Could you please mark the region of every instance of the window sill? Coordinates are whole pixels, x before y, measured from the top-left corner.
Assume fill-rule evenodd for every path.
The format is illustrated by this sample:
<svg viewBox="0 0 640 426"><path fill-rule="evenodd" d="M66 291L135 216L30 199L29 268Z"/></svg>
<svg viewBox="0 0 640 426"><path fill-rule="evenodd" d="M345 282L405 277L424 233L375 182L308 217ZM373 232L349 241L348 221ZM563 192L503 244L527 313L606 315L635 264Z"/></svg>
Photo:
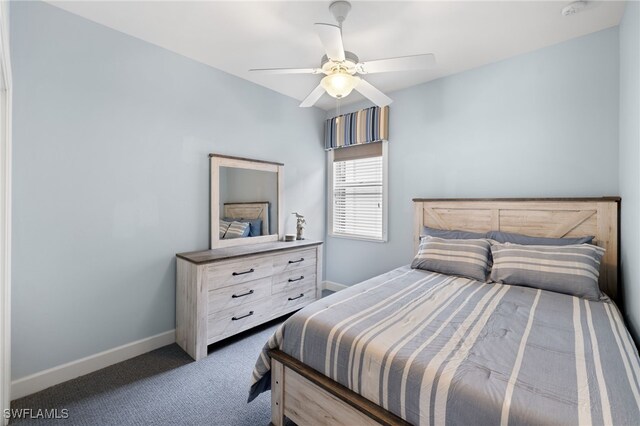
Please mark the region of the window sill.
<svg viewBox="0 0 640 426"><path fill-rule="evenodd" d="M330 232L328 233L329 237L337 238L342 239L354 240L359 241L363 241L375 243L385 243L388 241L386 237L383 237L382 239L352 235L344 234L338 234Z"/></svg>

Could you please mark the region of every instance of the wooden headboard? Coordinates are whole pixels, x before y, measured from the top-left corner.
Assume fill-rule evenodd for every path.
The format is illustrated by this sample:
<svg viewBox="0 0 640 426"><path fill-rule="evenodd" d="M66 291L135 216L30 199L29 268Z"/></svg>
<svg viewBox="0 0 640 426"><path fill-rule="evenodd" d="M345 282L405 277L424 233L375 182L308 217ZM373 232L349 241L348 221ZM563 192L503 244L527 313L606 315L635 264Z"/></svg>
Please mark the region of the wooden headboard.
<svg viewBox="0 0 640 426"><path fill-rule="evenodd" d="M517 233L540 237L574 237L591 235L595 236L594 243L606 249L601 265L599 285L602 291L617 301L618 293L619 265L618 253L619 241L619 197L598 198L500 199L414 199L415 214L414 223L414 253L416 252L423 226L441 229L456 229L479 232L494 230Z"/></svg>
<svg viewBox="0 0 640 426"><path fill-rule="evenodd" d="M248 203L224 203L224 218L245 219L262 219L262 235L270 235L269 228L269 202L252 202Z"/></svg>

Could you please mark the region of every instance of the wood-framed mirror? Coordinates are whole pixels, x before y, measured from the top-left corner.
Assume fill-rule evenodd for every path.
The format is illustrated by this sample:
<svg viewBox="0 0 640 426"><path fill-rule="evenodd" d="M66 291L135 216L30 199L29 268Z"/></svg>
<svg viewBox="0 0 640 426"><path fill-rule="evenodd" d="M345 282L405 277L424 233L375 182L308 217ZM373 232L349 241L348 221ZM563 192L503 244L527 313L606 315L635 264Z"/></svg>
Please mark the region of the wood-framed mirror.
<svg viewBox="0 0 640 426"><path fill-rule="evenodd" d="M281 239L284 231L283 200L284 164L274 162L215 154L210 154L210 248L228 247L277 241Z"/></svg>

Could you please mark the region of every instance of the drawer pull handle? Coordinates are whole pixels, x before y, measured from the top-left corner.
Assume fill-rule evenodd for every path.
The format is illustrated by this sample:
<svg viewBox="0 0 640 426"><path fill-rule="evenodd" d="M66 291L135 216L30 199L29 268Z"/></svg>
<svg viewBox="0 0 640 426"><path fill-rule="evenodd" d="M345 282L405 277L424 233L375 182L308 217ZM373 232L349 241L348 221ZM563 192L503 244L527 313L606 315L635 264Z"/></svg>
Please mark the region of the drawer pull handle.
<svg viewBox="0 0 640 426"><path fill-rule="evenodd" d="M299 278L293 279L288 279L289 284L290 283L302 280L304 279L304 276L300 276Z"/></svg>
<svg viewBox="0 0 640 426"><path fill-rule="evenodd" d="M250 311L248 314L238 317L232 317L232 320L235 321L251 316L254 314L254 311Z"/></svg>
<svg viewBox="0 0 640 426"><path fill-rule="evenodd" d="M250 270L242 272L233 272L232 274L233 276L237 276L246 274L253 273L255 271L252 267Z"/></svg>
<svg viewBox="0 0 640 426"><path fill-rule="evenodd" d="M232 298L238 298L250 295L254 293L254 290L251 290L247 292L242 294L234 294L233 293Z"/></svg>
<svg viewBox="0 0 640 426"><path fill-rule="evenodd" d="M304 295L302 292L300 295L292 298L293 297L289 297L288 300L291 301L298 299L303 297Z"/></svg>
<svg viewBox="0 0 640 426"><path fill-rule="evenodd" d="M302 262L306 259L302 258L298 259L300 260L289 260L289 264L293 264Z"/></svg>

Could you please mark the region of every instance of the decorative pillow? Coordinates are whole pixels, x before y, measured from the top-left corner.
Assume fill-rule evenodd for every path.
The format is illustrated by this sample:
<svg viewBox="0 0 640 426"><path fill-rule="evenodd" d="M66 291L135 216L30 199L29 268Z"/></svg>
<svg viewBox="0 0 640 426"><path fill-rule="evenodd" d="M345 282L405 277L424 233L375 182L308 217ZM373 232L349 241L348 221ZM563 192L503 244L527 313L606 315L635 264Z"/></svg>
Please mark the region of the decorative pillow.
<svg viewBox="0 0 640 426"><path fill-rule="evenodd" d="M486 234L486 238L502 243L510 243L524 245L536 245L559 246L583 244L592 244L594 236L589 236L574 238L553 238L535 237L514 233L498 231L491 231Z"/></svg>
<svg viewBox="0 0 640 426"><path fill-rule="evenodd" d="M223 239L228 229L231 224L232 223L225 220L220 219L219 222L219 238L222 239Z"/></svg>
<svg viewBox="0 0 640 426"><path fill-rule="evenodd" d="M224 220L232 222L235 221L249 223L250 227L249 236L251 237L258 236L262 235L262 219L249 219L239 218L241 219L233 218L224 218Z"/></svg>
<svg viewBox="0 0 640 426"><path fill-rule="evenodd" d="M605 250L598 246L587 244L564 246L532 246L508 244L492 244L491 249L494 263L490 279L495 282L516 285L522 285L576 296L592 300L599 300L601 295L598 284L600 262Z"/></svg>
<svg viewBox="0 0 640 426"><path fill-rule="evenodd" d="M230 225L225 235L224 234L224 239L231 239L247 237L249 234L250 228L250 224L247 222L243 222L233 221Z"/></svg>
<svg viewBox="0 0 640 426"><path fill-rule="evenodd" d="M447 239L482 239L486 238L486 234L460 230L443 230L424 226L421 236L430 236Z"/></svg>
<svg viewBox="0 0 640 426"><path fill-rule="evenodd" d="M485 281L489 264L490 243L483 239L446 239L429 236L424 236L421 241L418 252L411 265L415 269L422 269L446 274L464 276L481 281Z"/></svg>

